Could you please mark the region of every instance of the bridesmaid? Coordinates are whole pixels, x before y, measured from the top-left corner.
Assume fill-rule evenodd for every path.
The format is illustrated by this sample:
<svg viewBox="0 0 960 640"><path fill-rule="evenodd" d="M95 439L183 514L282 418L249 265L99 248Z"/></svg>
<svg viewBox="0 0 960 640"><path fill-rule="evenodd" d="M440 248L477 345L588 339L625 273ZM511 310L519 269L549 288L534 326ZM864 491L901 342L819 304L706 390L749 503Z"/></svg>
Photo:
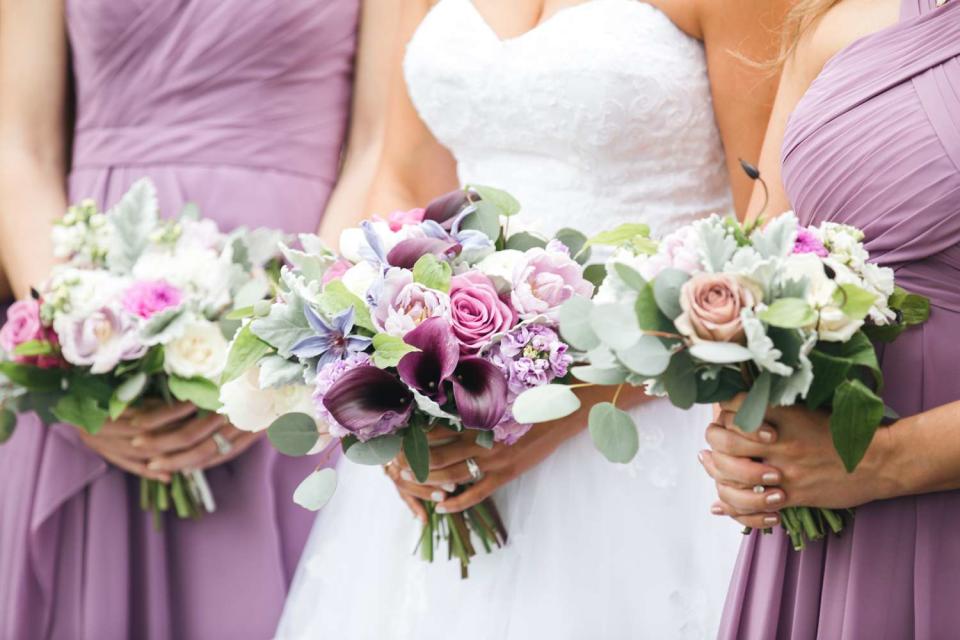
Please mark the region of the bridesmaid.
<svg viewBox="0 0 960 640"><path fill-rule="evenodd" d="M731 403L707 435L713 452L703 452L702 461L718 483L720 500L713 509L754 528L777 524L777 509L794 504L857 508L855 520L844 532L794 553L786 536L753 534L745 540L727 601L721 639L765 639L951 638L960 630L960 537L960 340L960 103L960 0L806 0L798 6L799 39L789 54L761 165L769 180L784 187L773 198L780 211L792 204L805 224L831 220L864 228L868 248L877 262L894 268L900 285L932 299L931 319L884 348L885 401L904 418L879 431L857 471L847 475L833 449L826 414L799 409L771 409L758 439L727 429L738 403ZM748 488L759 483L771 486L760 496Z"/></svg>
<svg viewBox="0 0 960 640"><path fill-rule="evenodd" d="M91 196L106 208L142 175L154 179L166 214L175 214L190 200L225 227L271 225L293 232L315 231L336 178L347 124L360 0L324 0L147 2L143 0L0 0L0 252L15 292L21 296L46 277L51 265L50 221L64 212L67 202ZM0 451L0 638L67 638L114 639L267 638L272 634L313 516L292 503L291 493L317 460L280 458L267 443L215 420L197 418L193 406L182 404L169 411L147 411L109 425L94 438L63 424L45 430L35 416L23 416L14 437ZM162 532L155 531L137 502L137 474L162 479L183 468L206 468L219 509L197 522L168 518ZM347 210L359 208L377 155L378 113L358 111L337 206ZM364 38L372 49L361 65L381 66L392 13L386 0L364 2ZM369 82L359 88L366 104L378 104L378 84ZM232 450L223 455L212 440L214 432L232 442ZM72 135L66 113L76 113Z"/></svg>

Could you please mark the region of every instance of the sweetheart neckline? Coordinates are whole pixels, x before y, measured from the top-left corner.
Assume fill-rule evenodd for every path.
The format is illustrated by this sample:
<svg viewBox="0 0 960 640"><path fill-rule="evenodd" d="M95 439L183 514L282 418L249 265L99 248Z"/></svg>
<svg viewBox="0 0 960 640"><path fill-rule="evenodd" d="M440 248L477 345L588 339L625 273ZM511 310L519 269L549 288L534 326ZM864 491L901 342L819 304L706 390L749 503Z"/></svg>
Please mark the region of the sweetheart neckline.
<svg viewBox="0 0 960 640"><path fill-rule="evenodd" d="M660 10L649 3L642 0L585 0L575 5L558 10L546 19L541 21L526 31L515 36L509 37L501 36L493 27L487 19L479 10L473 0L461 0L489 34L501 45L505 45L523 40L533 36L564 15L581 10L591 5L598 5L604 2L623 2L638 5L645 5L658 12Z"/></svg>

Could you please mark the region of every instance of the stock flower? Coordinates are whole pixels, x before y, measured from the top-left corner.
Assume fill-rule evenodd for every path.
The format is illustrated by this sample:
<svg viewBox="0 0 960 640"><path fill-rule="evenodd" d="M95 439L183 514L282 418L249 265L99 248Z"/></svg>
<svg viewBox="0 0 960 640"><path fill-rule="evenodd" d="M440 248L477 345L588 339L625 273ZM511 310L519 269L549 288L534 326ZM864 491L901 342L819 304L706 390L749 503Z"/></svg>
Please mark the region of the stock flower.
<svg viewBox="0 0 960 640"><path fill-rule="evenodd" d="M225 366L229 349L228 341L224 337L219 325L202 318L195 318L185 326L179 336L164 347L164 369L169 373L184 378L201 377L212 380L218 377Z"/></svg>
<svg viewBox="0 0 960 640"><path fill-rule="evenodd" d="M460 343L461 351L468 353L475 353L488 343L493 335L509 330L517 321L516 313L508 304L501 300L493 283L488 277L476 271L470 271L452 278L450 292L452 325L453 331Z"/></svg>
<svg viewBox="0 0 960 640"><path fill-rule="evenodd" d="M745 343L745 336L741 318L741 310L754 308L762 299L762 293L758 286L744 278L727 274L700 273L694 276L683 285L680 292L680 305L683 312L674 321L679 332L695 342L708 341Z"/></svg>
<svg viewBox="0 0 960 640"><path fill-rule="evenodd" d="M322 404L338 426L361 441L365 441L394 432L408 422L414 406L413 394L407 386L392 373L373 366L358 366L343 373L323 395Z"/></svg>
<svg viewBox="0 0 960 640"><path fill-rule="evenodd" d="M304 305L304 314L309 324L316 334L299 342L291 348L291 353L299 358L304 359L319 357L318 369L328 363L342 358L348 354L365 350L371 343L371 338L351 334L354 327L354 310L352 306L335 317L328 323L322 318L308 305Z"/></svg>
<svg viewBox="0 0 960 640"><path fill-rule="evenodd" d="M811 253L822 258L827 257L829 253L819 238L813 231L802 227L797 230L797 235L792 253L795 254L802 254Z"/></svg>
<svg viewBox="0 0 960 640"><path fill-rule="evenodd" d="M380 283L373 304L373 320L381 331L396 336L401 337L429 318L437 317L450 318L450 297L445 293L431 289L413 281L413 273L396 267L389 269Z"/></svg>
<svg viewBox="0 0 960 640"><path fill-rule="evenodd" d="M67 362L79 366L90 366L93 374L109 373L121 361L134 360L143 356L147 349L140 339L137 325L134 319L117 306L105 306L82 317L67 315L58 316L54 322L54 327L61 343L61 351Z"/></svg>
<svg viewBox="0 0 960 640"><path fill-rule="evenodd" d="M568 345L561 341L556 331L546 325L532 324L519 327L507 333L491 351L488 357L507 377L510 392L515 395L534 387L541 386L566 375L573 358L567 353Z"/></svg>
<svg viewBox="0 0 960 640"><path fill-rule="evenodd" d="M555 315L560 306L575 295L591 297L594 290L593 285L583 277L583 269L566 252L535 248L527 251L525 256L526 260L517 267L513 275L513 290L511 296L513 307L518 313L521 319L528 319L543 315L551 316Z"/></svg>
<svg viewBox="0 0 960 640"><path fill-rule="evenodd" d="M144 319L148 319L157 313L166 309L179 306L183 299L181 291L164 280L136 282L126 291L122 300L123 307L128 313Z"/></svg>

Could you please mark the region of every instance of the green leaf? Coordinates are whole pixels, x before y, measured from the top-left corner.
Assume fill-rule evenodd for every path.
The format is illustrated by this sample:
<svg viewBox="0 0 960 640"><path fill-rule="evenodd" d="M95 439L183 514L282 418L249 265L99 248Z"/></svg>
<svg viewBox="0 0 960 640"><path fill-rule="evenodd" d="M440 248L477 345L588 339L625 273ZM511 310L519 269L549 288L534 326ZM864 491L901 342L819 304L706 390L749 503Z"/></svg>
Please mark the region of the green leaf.
<svg viewBox="0 0 960 640"><path fill-rule="evenodd" d="M426 254L419 258L414 265L413 270L413 280L431 289L449 293L452 274L452 268L449 263L442 261L432 254Z"/></svg>
<svg viewBox="0 0 960 640"><path fill-rule="evenodd" d="M62 397L53 409L54 416L60 421L74 425L93 435L99 432L108 417L108 412L99 406L96 400L92 397L75 394L70 394Z"/></svg>
<svg viewBox="0 0 960 640"><path fill-rule="evenodd" d="M28 365L23 365L8 361L0 362L0 372L16 385L23 387L29 391L48 392L58 391L62 389L64 374L61 369L44 369Z"/></svg>
<svg viewBox="0 0 960 640"><path fill-rule="evenodd" d="M690 275L678 269L666 268L652 282L654 298L660 311L671 321L676 319L682 312L680 305L680 292L683 285L690 279Z"/></svg>
<svg viewBox="0 0 960 640"><path fill-rule="evenodd" d="M570 373L576 378L584 382L606 386L623 384L626 380L628 375L628 371L622 367L606 368L602 368L590 365L585 366L578 366L570 368Z"/></svg>
<svg viewBox="0 0 960 640"><path fill-rule="evenodd" d="M211 381L202 377L184 378L171 375L168 379L168 385L171 393L179 400L192 403L199 408L211 411L216 411L222 406L219 397L219 387Z"/></svg>
<svg viewBox="0 0 960 640"><path fill-rule="evenodd" d="M500 210L495 204L482 200L474 204L475 211L464 217L461 223L461 229L476 230L483 233L494 242L498 240L501 232L500 217Z"/></svg>
<svg viewBox="0 0 960 640"><path fill-rule="evenodd" d="M811 409L816 409L829 402L836 390L843 381L847 379L852 363L849 359L832 356L823 352L819 348L815 348L808 356L813 366L813 380L805 398L805 405Z"/></svg>
<svg viewBox="0 0 960 640"><path fill-rule="evenodd" d="M298 361L291 361L275 355L268 355L259 361L259 384L261 389L276 388L297 384L304 384L304 366Z"/></svg>
<svg viewBox="0 0 960 640"><path fill-rule="evenodd" d="M285 455L296 457L306 455L318 442L320 435L314 418L304 413L287 413L276 419L267 430L267 434L270 441L276 449Z"/></svg>
<svg viewBox="0 0 960 640"><path fill-rule="evenodd" d="M388 334L382 333L378 333L373 338L373 345L375 350L373 356L374 364L380 368L396 367L402 358L409 353L420 351L421 350L404 342L402 338Z"/></svg>
<svg viewBox="0 0 960 640"><path fill-rule="evenodd" d="M619 262L614 262L614 269L622 281L630 287L638 291L644 290L648 287L648 283L633 267Z"/></svg>
<svg viewBox="0 0 960 640"><path fill-rule="evenodd" d="M629 415L608 402L604 402L593 406L589 415L589 430L592 440L599 451L611 462L623 464L629 463L635 456L639 448L639 439L637 429L633 421Z"/></svg>
<svg viewBox="0 0 960 640"><path fill-rule="evenodd" d="M108 412L111 420L116 420L126 409L133 401L137 399L146 387L148 380L148 375L142 372L137 372L125 380L118 386L109 399Z"/></svg>
<svg viewBox="0 0 960 640"><path fill-rule="evenodd" d="M579 231L569 228L564 228L559 230L555 236L556 239L567 247L571 256L581 265L586 264L589 260L592 252L586 245L587 241L587 237Z"/></svg>
<svg viewBox="0 0 960 640"><path fill-rule="evenodd" d="M697 394L696 403L701 404L711 404L725 401L731 399L739 393L745 391L744 382L739 372L725 367L715 377L705 378L701 375L697 375Z"/></svg>
<svg viewBox="0 0 960 640"><path fill-rule="evenodd" d="M293 296L289 303L277 303L272 305L267 316L253 320L249 325L251 331L254 335L275 348L280 355L285 358L291 357L290 349L304 339L313 336L314 332L310 326L304 314L303 303L299 297Z"/></svg>
<svg viewBox="0 0 960 640"><path fill-rule="evenodd" d="M348 290L341 280L337 279L330 282L326 285L318 301L322 312L328 317L334 317L350 307L354 307L354 321L356 325L375 333L377 330L372 321L368 307L360 298Z"/></svg>
<svg viewBox="0 0 960 640"><path fill-rule="evenodd" d="M625 350L635 345L642 336L633 306L626 302L604 304L594 304L589 316L591 326L596 335L601 337L602 342L615 350Z"/></svg>
<svg viewBox="0 0 960 640"><path fill-rule="evenodd" d="M293 494L293 501L300 506L311 511L317 511L327 504L334 494L337 486L337 475L335 470L331 468L324 468L313 472L298 485Z"/></svg>
<svg viewBox="0 0 960 640"><path fill-rule="evenodd" d="M693 344L689 350L691 356L706 363L715 364L734 364L749 361L753 357L749 349L739 344L725 342L705 341Z"/></svg>
<svg viewBox="0 0 960 640"><path fill-rule="evenodd" d="M85 371L79 369L75 369L70 372L67 391L71 394L74 394L93 398L99 405L106 406L114 392L114 386L112 380L106 376L89 374Z"/></svg>
<svg viewBox="0 0 960 640"><path fill-rule="evenodd" d="M227 320L242 320L253 316L255 308L251 305L233 310L223 318Z"/></svg>
<svg viewBox="0 0 960 640"><path fill-rule="evenodd" d="M905 293L896 308L900 310L903 319L903 323L909 326L913 326L921 324L927 321L930 315L930 300L923 296Z"/></svg>
<svg viewBox="0 0 960 640"><path fill-rule="evenodd" d="M165 359L164 352L162 347L156 346L149 350L139 363L138 369L149 376L158 373L163 370L164 360Z"/></svg>
<svg viewBox="0 0 960 640"><path fill-rule="evenodd" d="M858 320L864 318L868 313L871 308L876 302L876 296L868 291L858 286L849 283L845 284L840 284L834 294L834 302L839 305L841 310L847 317Z"/></svg>
<svg viewBox="0 0 960 640"><path fill-rule="evenodd" d="M373 466L381 466L393 460L401 450L402 440L400 436L393 434L373 438L366 442L357 442L345 450L346 457L355 463Z"/></svg>
<svg viewBox="0 0 960 640"><path fill-rule="evenodd" d="M830 424L834 445L848 472L852 472L863 458L884 415L884 406L882 400L862 383L858 380L847 380L840 384L834 395Z"/></svg>
<svg viewBox="0 0 960 640"><path fill-rule="evenodd" d="M762 423L768 407L772 388L772 374L768 371L763 371L753 384L734 419L734 424L747 433L756 431Z"/></svg>
<svg viewBox="0 0 960 640"><path fill-rule="evenodd" d="M430 465L429 445L426 434L419 425L413 424L405 430L402 443L404 454L417 481L422 483L426 481L429 475Z"/></svg>
<svg viewBox="0 0 960 640"><path fill-rule="evenodd" d="M0 408L0 445L6 442L12 437L17 425L17 417L14 412L6 408Z"/></svg>
<svg viewBox="0 0 960 640"><path fill-rule="evenodd" d="M596 287L599 287L605 279L607 275L607 271L605 266L601 264L594 264L586 266L583 273L584 278Z"/></svg>
<svg viewBox="0 0 960 640"><path fill-rule="evenodd" d="M253 332L253 322L241 328L230 345L230 349L221 379L221 384L234 380L256 365L260 359L272 352L272 347Z"/></svg>
<svg viewBox="0 0 960 640"><path fill-rule="evenodd" d="M581 401L569 386L555 384L550 384L531 389L520 394L515 401L512 412L516 421L521 424L548 422L568 416L576 412L581 407Z"/></svg>
<svg viewBox="0 0 960 640"><path fill-rule="evenodd" d="M593 303L587 298L578 295L572 297L559 308L559 321L561 333L565 341L579 350L586 351L593 349L600 344L600 340L592 327L590 320Z"/></svg>
<svg viewBox="0 0 960 640"><path fill-rule="evenodd" d="M154 315L144 323L141 329L141 335L145 343L151 346L167 343L181 330L190 317L183 306L164 310Z"/></svg>
<svg viewBox="0 0 960 640"><path fill-rule="evenodd" d="M693 360L686 351L681 351L674 354L666 370L661 377L665 389L672 404L677 407L686 410L693 406L697 397L697 375Z"/></svg>
<svg viewBox="0 0 960 640"><path fill-rule="evenodd" d="M151 180L145 178L137 181L112 209L107 212L106 216L111 221L112 231L108 237L109 246L107 255L109 269L116 273L129 273L150 242L150 235L155 230L159 217L159 207L156 189Z"/></svg>
<svg viewBox="0 0 960 640"><path fill-rule="evenodd" d="M758 314L758 318L772 326L783 328L800 328L813 325L817 320L816 312L805 300L798 298L782 298L773 302L769 307Z"/></svg>
<svg viewBox="0 0 960 640"><path fill-rule="evenodd" d="M641 336L637 342L629 348L616 351L617 359L633 372L648 377L655 377L661 375L668 367L671 361L671 353L658 338L650 336Z"/></svg>
<svg viewBox="0 0 960 640"><path fill-rule="evenodd" d="M644 331L659 331L669 333L676 333L676 329L670 319L665 316L658 306L654 293L653 287L650 283L646 283L644 287L638 289L638 297L634 308L640 328Z"/></svg>
<svg viewBox="0 0 960 640"><path fill-rule="evenodd" d="M506 191L483 185L468 185L468 189L477 193L483 201L493 205L497 208L499 215L510 217L519 213L521 209L521 205L519 201Z"/></svg>
<svg viewBox="0 0 960 640"><path fill-rule="evenodd" d="M26 357L49 355L55 352L53 344L47 341L36 340L33 340L22 343L13 349L13 355L17 356Z"/></svg>
<svg viewBox="0 0 960 640"><path fill-rule="evenodd" d="M604 245L611 246L618 246L632 241L636 238L649 238L650 234L650 229L648 225L640 223L626 223L620 225L613 229L599 233L588 240L586 246Z"/></svg>
<svg viewBox="0 0 960 640"><path fill-rule="evenodd" d="M505 249L511 250L526 251L533 248L544 248L548 242L541 237L529 232L520 232L510 236L506 241Z"/></svg>
<svg viewBox="0 0 960 640"><path fill-rule="evenodd" d="M490 430L485 431L481 430L476 432L475 443L479 446L485 449L491 449L494 444L494 432Z"/></svg>

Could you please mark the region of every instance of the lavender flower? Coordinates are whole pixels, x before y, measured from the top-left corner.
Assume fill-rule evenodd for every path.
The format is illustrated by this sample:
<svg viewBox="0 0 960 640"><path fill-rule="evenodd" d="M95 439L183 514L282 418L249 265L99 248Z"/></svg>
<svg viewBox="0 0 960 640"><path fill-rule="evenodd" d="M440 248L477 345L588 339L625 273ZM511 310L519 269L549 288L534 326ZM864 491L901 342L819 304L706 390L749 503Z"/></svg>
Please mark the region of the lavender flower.
<svg viewBox="0 0 960 640"><path fill-rule="evenodd" d="M354 310L352 306L334 318L329 324L308 306L304 305L304 314L308 322L317 335L304 339L292 347L291 353L299 358L304 359L319 357L317 366L318 370L327 364L340 359L352 353L362 352L370 346L371 338L351 334L354 324Z"/></svg>
<svg viewBox="0 0 960 640"><path fill-rule="evenodd" d="M528 389L546 384L557 378L565 376L573 358L567 354L568 347L553 329L544 325L535 324L518 327L506 334L503 338L491 351L488 358L507 375L509 389L511 393L517 395Z"/></svg>

